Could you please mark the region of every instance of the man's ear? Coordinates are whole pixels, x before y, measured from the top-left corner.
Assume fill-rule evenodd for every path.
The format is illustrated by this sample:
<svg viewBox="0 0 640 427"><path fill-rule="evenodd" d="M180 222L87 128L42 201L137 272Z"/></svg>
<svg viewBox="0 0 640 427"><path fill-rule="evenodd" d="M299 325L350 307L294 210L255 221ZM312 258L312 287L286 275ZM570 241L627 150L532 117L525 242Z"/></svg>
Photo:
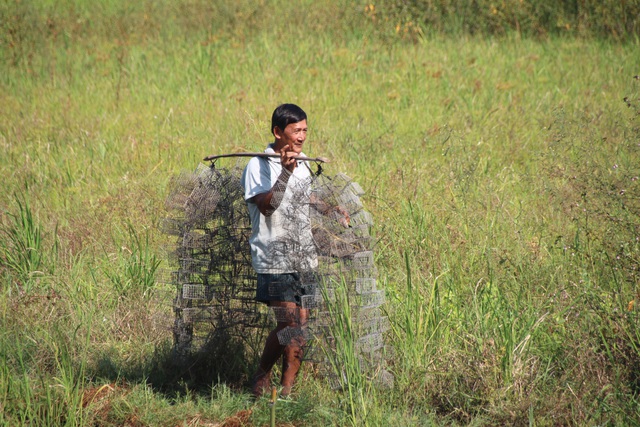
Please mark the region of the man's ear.
<svg viewBox="0 0 640 427"><path fill-rule="evenodd" d="M273 133L276 139L278 140L282 138L282 130L277 126L276 125L273 129Z"/></svg>

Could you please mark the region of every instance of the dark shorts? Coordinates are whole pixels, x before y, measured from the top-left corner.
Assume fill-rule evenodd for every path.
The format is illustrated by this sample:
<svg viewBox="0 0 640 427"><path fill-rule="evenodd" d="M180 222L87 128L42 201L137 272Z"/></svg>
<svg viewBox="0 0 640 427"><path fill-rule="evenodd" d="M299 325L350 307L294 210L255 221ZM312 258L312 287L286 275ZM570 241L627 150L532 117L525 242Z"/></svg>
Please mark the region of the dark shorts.
<svg viewBox="0 0 640 427"><path fill-rule="evenodd" d="M286 273L282 274L257 274L257 284L256 301L267 303L271 301L278 301L293 302L301 306L301 297L307 295L314 295L317 285L312 275L302 275L298 273Z"/></svg>

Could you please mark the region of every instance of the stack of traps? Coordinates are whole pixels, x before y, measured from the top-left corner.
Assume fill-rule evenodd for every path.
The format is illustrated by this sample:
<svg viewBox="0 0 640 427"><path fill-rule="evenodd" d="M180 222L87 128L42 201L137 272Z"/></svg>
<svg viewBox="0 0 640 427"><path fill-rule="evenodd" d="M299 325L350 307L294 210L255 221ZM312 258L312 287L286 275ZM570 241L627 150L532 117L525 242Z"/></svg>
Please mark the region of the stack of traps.
<svg viewBox="0 0 640 427"><path fill-rule="evenodd" d="M209 338L224 329L226 335L246 342L247 336L265 333L264 325L270 322L290 320L299 313L280 309L270 310L255 301L256 275L252 267L248 240L251 233L251 226L240 182L242 167L222 169L201 165L193 172L183 173L174 179L166 204L169 216L164 223L164 231L175 238L175 245L171 251L171 283L176 286L174 337L175 354L180 358L187 358L205 348ZM283 346L295 339L305 341L305 359L315 361L335 387L342 387L344 374L335 370L339 349L335 344L341 340L352 340L362 372L374 372L383 384L389 385L394 378L383 369L391 350L385 346L383 335L389 328L389 319L382 315L381 308L385 301L384 291L377 288L377 273L374 263L374 242L369 232L373 222L371 214L364 210L360 198L363 194L361 187L342 173L332 177L321 175L315 177L291 200L299 200L307 206L293 207L296 216L308 211L313 237L312 246L300 246L296 235L285 236L276 245L280 251L295 248L291 257L300 257L300 266L309 254L304 251L315 251L319 267L312 273L300 271L301 283L313 291L300 299L300 306L309 318L303 327L285 327L277 336ZM316 208L342 206L350 215L350 226L346 229L339 221L339 211ZM345 332L343 324L345 313L349 315L351 328ZM260 347L248 349L255 356L259 355L263 340L258 340ZM309 188L314 202L309 202Z"/></svg>

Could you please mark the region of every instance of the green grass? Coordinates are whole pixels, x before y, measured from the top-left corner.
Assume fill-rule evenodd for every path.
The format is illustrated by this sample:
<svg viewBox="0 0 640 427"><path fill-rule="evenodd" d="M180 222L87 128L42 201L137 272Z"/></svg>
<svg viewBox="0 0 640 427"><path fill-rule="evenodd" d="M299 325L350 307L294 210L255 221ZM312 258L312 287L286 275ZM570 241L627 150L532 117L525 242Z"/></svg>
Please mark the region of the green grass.
<svg viewBox="0 0 640 427"><path fill-rule="evenodd" d="M309 114L310 131L305 153L332 158L327 173L346 172L366 189L365 206L374 215L379 285L386 290L394 388L378 390L355 373L345 392L336 392L304 366L303 383L294 401L277 403L277 422L295 425L473 425L520 424L637 425L640 357L638 329L639 201L640 86L636 44L574 38L532 39L509 33L501 37L457 35L405 38L371 18L364 4L324 1L278 13L266 3L241 2L233 7L198 2L89 3L78 1L4 4L0 58L0 278L0 421L7 425L213 425L233 415L258 426L269 423L269 403L252 401L242 383L218 383L214 377L202 388L171 365L172 288L159 282L167 239L159 230L168 183L177 172L193 169L206 154L259 150L270 140L269 121L273 108L280 102L298 102Z"/></svg>

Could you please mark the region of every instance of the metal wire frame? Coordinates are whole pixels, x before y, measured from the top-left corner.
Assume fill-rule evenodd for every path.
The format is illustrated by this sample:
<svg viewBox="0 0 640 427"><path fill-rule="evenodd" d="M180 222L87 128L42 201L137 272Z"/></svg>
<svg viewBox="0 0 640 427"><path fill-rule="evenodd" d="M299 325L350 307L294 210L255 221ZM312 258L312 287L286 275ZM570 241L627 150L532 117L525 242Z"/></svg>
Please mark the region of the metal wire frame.
<svg viewBox="0 0 640 427"><path fill-rule="evenodd" d="M183 173L173 179L166 206L170 216L164 221L165 233L175 237L175 245L169 257L174 270L170 279L177 289L174 304L174 348L177 358L185 358L207 347L207 340L222 330L229 336L245 340L249 335L264 334L266 323L278 320L278 310L270 311L254 300L256 275L252 268L248 239L252 231L240 179L243 167L216 168L215 163L210 166L200 165L195 171ZM280 344L301 336L308 343L305 357L322 364L335 339L331 334L332 320L326 307L334 302L335 286L345 286L350 296L350 312L357 326L354 339L364 367L380 372L383 383L387 384L394 378L388 372L379 369L387 353L383 334L389 327L388 318L382 315L381 308L385 301L384 291L377 289L377 273L374 262L374 242L370 234L373 221L371 214L365 210L360 198L364 193L361 187L344 174L331 175L317 174L298 188L291 188L293 202L285 208L285 235L271 244L272 257L285 257L302 274L303 282L315 281L316 293L302 298L301 307L309 309L310 317L305 328L287 328L279 333ZM313 241L301 243L298 234L300 215L306 215L312 231ZM338 221L339 215L334 206L340 206L348 211L351 218L350 227L346 228ZM317 256L319 265L315 274L306 274L309 255ZM340 387L341 379L326 369L332 383Z"/></svg>

